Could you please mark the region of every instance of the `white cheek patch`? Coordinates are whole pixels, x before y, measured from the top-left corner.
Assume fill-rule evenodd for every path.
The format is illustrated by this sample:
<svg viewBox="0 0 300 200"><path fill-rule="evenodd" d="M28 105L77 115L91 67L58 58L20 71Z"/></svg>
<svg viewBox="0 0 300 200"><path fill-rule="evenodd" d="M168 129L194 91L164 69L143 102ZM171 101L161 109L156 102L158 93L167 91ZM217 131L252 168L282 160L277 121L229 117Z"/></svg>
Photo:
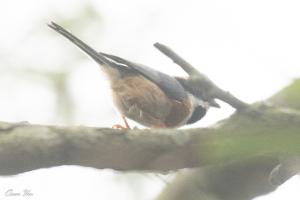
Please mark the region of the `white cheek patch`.
<svg viewBox="0 0 300 200"><path fill-rule="evenodd" d="M189 93L189 95L188 93L189 97L191 100L194 107L201 106L206 109L209 109L210 107L210 106L209 102L207 102L195 97L195 96Z"/></svg>

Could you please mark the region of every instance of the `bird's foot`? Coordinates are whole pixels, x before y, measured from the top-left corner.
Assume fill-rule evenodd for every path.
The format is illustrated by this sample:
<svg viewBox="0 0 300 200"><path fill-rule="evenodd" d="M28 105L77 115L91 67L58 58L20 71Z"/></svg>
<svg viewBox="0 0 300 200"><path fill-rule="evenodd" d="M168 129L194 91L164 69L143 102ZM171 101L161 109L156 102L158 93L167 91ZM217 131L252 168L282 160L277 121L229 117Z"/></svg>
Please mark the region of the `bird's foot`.
<svg viewBox="0 0 300 200"><path fill-rule="evenodd" d="M127 129L131 129L129 128L128 128L119 124L116 124L111 127L114 129L118 129L122 130Z"/></svg>
<svg viewBox="0 0 300 200"><path fill-rule="evenodd" d="M125 126L119 125L121 124L116 124L112 126L112 128L117 129L122 129L120 130L127 129L131 129L131 128L128 123L125 116L122 116L122 118L125 124Z"/></svg>

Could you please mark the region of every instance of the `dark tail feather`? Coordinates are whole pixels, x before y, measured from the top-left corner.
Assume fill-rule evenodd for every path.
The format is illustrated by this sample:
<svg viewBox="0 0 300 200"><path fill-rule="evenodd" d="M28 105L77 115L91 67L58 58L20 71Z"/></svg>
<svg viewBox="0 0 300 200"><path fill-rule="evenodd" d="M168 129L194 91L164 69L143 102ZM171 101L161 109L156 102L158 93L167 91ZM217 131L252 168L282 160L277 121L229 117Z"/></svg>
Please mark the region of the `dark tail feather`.
<svg viewBox="0 0 300 200"><path fill-rule="evenodd" d="M102 65L105 64L112 67L118 67L118 65L116 63L112 62L105 57L105 56L100 53L99 53L92 48L88 45L72 34L66 30L64 28L53 22L51 22L48 26L68 39L77 46L91 57L98 63Z"/></svg>
<svg viewBox="0 0 300 200"><path fill-rule="evenodd" d="M117 56L116 56L109 54L101 52L100 52L101 54L110 59L118 63L123 64L129 66L133 65L131 64L133 63L129 61L124 59Z"/></svg>

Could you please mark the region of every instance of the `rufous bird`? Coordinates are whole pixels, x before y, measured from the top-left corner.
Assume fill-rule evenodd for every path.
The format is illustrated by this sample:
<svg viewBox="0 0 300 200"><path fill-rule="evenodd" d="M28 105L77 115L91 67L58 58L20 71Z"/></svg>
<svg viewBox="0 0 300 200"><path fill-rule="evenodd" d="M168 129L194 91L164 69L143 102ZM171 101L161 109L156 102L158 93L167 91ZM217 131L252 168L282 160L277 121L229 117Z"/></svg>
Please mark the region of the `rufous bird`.
<svg viewBox="0 0 300 200"><path fill-rule="evenodd" d="M119 57L96 51L88 45L54 22L47 25L68 39L82 50L101 66L103 70L108 76L110 81L113 99L116 106L122 115L126 126L125 128L129 128L126 117L135 121L147 127L158 128L175 128L194 123L204 117L207 111L210 106L219 107L214 101L208 102L204 101L201 92L190 78L173 77L161 72L143 65L129 61ZM119 124L113 127L122 128Z"/></svg>

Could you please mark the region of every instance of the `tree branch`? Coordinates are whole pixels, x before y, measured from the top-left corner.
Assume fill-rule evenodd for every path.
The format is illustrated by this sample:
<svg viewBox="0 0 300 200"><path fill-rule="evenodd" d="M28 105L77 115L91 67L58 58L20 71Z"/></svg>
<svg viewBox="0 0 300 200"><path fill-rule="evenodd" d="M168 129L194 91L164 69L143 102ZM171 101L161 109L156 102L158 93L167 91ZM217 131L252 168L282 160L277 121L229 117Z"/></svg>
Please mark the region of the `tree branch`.
<svg viewBox="0 0 300 200"><path fill-rule="evenodd" d="M276 130L284 124L288 127L288 122L294 123L293 120L280 115L281 111L277 109L271 109L267 106L256 106L256 109L252 109L252 114L248 115L248 125L239 123L237 121L244 121L244 114L241 118L231 117L231 120L240 125L254 134L261 132L255 140L260 141L262 145L268 145L267 149L263 150L257 145L253 146L253 140L245 136L244 141L239 141L241 145L245 145L240 149L249 150L257 147L261 150L261 155L267 154L269 147L269 152L275 152L271 145L279 147L282 150L287 150L284 155L277 157L269 156L259 158L255 156L249 159L247 155L244 160L221 165L216 165L208 167L202 167L195 170L188 170L181 174L166 187L157 200L175 200L179 199L194 200L203 198L209 200L250 200L256 197L270 192L290 178L300 172L300 157L298 153L290 151L288 144L285 140L293 140L299 137L299 130L293 129L298 136L294 135L296 138L284 134L291 130L281 129L282 137L285 141L280 142L276 135ZM285 107L284 113L294 113L299 115L300 101L300 79L296 79L293 83L276 94L267 100L269 103ZM266 139L266 134L274 134L275 137ZM268 120L277 121L279 126L274 123L266 123ZM232 136L236 141L237 137L243 137L233 133ZM259 119L253 119L257 124L252 123L253 118L255 118L260 115ZM232 148L233 151L239 152L239 148ZM299 146L298 141L293 144L289 144ZM231 148L231 142L226 145ZM274 130L269 129L269 124ZM273 116L272 112L278 113ZM277 119L273 118L277 115Z"/></svg>
<svg viewBox="0 0 300 200"><path fill-rule="evenodd" d="M297 156L291 156L280 159L280 164L275 167L271 172L269 176L269 180L272 185L277 186L279 186L292 177L300 173L300 157L299 155Z"/></svg>
<svg viewBox="0 0 300 200"><path fill-rule="evenodd" d="M64 165L78 165L92 167L100 169L109 168L120 170L143 170L162 171L203 166L214 164L222 164L247 158L263 155L276 156L291 153L300 156L300 148L298 144L300 137L298 133L300 129L300 115L296 113L287 113L274 108L259 108L263 113L244 112L237 113L228 119L222 122L215 127L209 128L184 130L168 129L152 129L123 131L110 129L83 127L66 127L0 123L0 175L6 175L15 174L40 168Z"/></svg>
<svg viewBox="0 0 300 200"><path fill-rule="evenodd" d="M206 76L200 72L194 67L168 47L160 43L155 43L154 46L173 61L175 63L182 67L182 69L190 75L192 79L196 79L198 83L198 87L202 90L202 92L207 99L205 100L209 100L212 104L213 105L218 105L212 100L215 98L219 99L227 103L233 107L237 109L245 109L249 107L249 104L246 103L240 100L228 92L225 91L221 89L217 86Z"/></svg>
<svg viewBox="0 0 300 200"><path fill-rule="evenodd" d="M183 70L188 74L192 76L194 75L198 75L200 74L203 78L207 78L202 74L195 68L189 63L186 61L176 53L173 51L168 47L167 46L160 43L156 43L153 45L165 55L169 57L172 61L182 67Z"/></svg>
<svg viewBox="0 0 300 200"><path fill-rule="evenodd" d="M267 157L261 157L260 159L256 158L249 159L238 162L230 163L226 165L218 165L210 167L204 167L186 171L178 175L163 191L156 200L196 200L200 199L211 200L251 200L256 197L273 191L277 188L268 181L269 174L273 167L278 163L278 159Z"/></svg>

